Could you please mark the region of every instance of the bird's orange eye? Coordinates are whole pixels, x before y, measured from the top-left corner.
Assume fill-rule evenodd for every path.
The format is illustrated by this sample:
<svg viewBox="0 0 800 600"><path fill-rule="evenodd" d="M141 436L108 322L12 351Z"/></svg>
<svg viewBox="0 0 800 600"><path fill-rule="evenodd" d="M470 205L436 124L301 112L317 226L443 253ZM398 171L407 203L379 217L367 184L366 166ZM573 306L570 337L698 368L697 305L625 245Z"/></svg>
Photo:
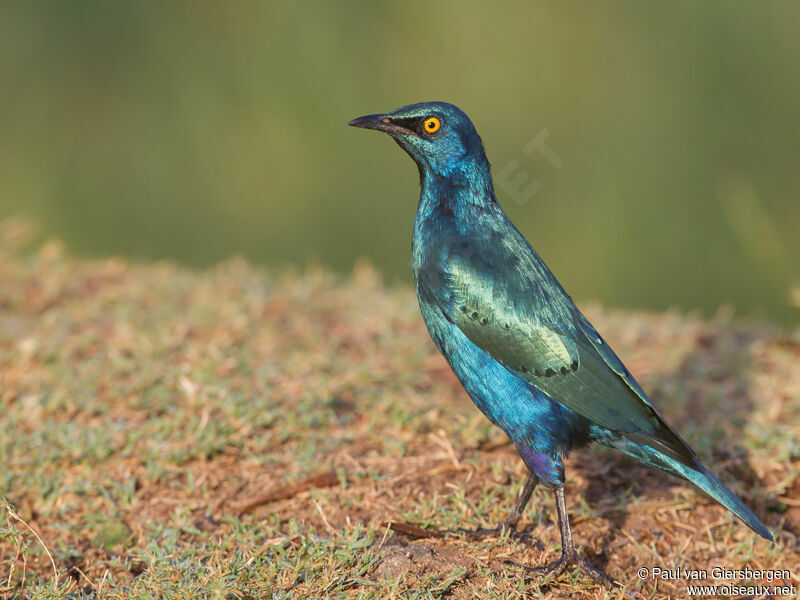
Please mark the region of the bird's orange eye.
<svg viewBox="0 0 800 600"><path fill-rule="evenodd" d="M424 130L428 133L433 133L437 132L440 128L441 124L438 118L434 117L429 117L431 118L426 119L424 123Z"/></svg>

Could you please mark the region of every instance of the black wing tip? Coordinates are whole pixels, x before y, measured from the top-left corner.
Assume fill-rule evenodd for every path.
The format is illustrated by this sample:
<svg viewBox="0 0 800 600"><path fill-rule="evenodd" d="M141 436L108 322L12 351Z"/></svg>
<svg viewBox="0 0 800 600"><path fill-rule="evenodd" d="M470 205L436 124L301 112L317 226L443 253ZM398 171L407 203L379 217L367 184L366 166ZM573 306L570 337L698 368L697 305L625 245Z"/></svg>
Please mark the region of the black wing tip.
<svg viewBox="0 0 800 600"><path fill-rule="evenodd" d="M764 525L760 523L761 528L755 529L754 527L754 531L766 540L770 542L774 543L774 538L772 533Z"/></svg>

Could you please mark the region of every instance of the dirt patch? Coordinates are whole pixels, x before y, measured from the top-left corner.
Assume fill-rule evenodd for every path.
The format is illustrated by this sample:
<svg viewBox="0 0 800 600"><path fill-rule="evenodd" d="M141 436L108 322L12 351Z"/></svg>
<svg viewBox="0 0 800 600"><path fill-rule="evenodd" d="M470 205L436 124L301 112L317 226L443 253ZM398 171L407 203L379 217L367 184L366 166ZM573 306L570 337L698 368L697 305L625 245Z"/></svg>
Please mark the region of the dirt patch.
<svg viewBox="0 0 800 600"><path fill-rule="evenodd" d="M87 261L66 257L56 243L25 255L0 243L0 464L0 492L10 504L0 505L0 597L153 597L412 597L493 598L549 596L581 598L619 597L574 573L543 583L523 570L557 558L560 544L553 500L545 489L537 489L520 527L543 542L544 551L507 538L476 541L457 538L414 540L387 530L389 520L436 529L495 526L509 513L526 475L514 447L477 412L426 335L411 289L387 289L368 265L360 264L349 279L314 270L301 274L269 273L236 259L200 273L167 264L135 265L119 260ZM585 309L669 419L713 469L776 533L776 545L767 544L715 503L681 482L605 449L576 451L567 462L567 497L575 538L585 555L632 592L649 597L685 597L686 581L637 576L641 567L790 569L788 584L800 585L800 482L800 422L800 335L763 324L706 322L687 315L608 312L592 305Z"/></svg>

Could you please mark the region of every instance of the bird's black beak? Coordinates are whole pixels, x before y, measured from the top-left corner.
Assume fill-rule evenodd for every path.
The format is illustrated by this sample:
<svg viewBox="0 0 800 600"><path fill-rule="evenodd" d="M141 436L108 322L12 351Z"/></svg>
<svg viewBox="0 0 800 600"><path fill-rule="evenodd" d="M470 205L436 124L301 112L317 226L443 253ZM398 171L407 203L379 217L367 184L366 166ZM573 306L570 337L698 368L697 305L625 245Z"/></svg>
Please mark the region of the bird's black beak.
<svg viewBox="0 0 800 600"><path fill-rule="evenodd" d="M358 117L350 121L348 124L350 126L369 129L383 130L390 121L385 114L372 114Z"/></svg>
<svg viewBox="0 0 800 600"><path fill-rule="evenodd" d="M398 134L409 134L408 130L394 122L387 114L373 114L359 117L352 120L347 125L367 129L372 129L385 132L391 135Z"/></svg>

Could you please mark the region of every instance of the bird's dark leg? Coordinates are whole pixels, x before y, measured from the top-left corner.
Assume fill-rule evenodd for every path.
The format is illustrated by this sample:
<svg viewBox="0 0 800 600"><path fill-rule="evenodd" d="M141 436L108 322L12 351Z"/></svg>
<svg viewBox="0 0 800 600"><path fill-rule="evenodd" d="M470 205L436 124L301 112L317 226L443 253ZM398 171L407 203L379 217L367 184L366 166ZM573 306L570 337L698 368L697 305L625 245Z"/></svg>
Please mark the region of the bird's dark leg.
<svg viewBox="0 0 800 600"><path fill-rule="evenodd" d="M605 584L613 583L608 576L599 569L595 567L579 555L574 545L569 524L569 520L567 512L564 486L562 485L554 489L558 516L558 521L562 543L562 552L560 558L542 567L526 568L527 571L548 575L557 576L571 566L575 566L600 583Z"/></svg>
<svg viewBox="0 0 800 600"><path fill-rule="evenodd" d="M526 479L523 489L510 515L495 528L486 529L481 528L472 530L466 529L443 530L439 532L445 535L465 535L465 536L478 539L502 535L504 531L508 531L510 536L530 546L543 549L542 543L526 533L517 531L516 527L522 515L524 510L530 499L533 491L539 481L538 477L531 472Z"/></svg>
<svg viewBox="0 0 800 600"><path fill-rule="evenodd" d="M539 481L538 477L531 472L529 473L519 497L511 513L498 527L499 529L506 528L514 531L532 495L534 489Z"/></svg>

